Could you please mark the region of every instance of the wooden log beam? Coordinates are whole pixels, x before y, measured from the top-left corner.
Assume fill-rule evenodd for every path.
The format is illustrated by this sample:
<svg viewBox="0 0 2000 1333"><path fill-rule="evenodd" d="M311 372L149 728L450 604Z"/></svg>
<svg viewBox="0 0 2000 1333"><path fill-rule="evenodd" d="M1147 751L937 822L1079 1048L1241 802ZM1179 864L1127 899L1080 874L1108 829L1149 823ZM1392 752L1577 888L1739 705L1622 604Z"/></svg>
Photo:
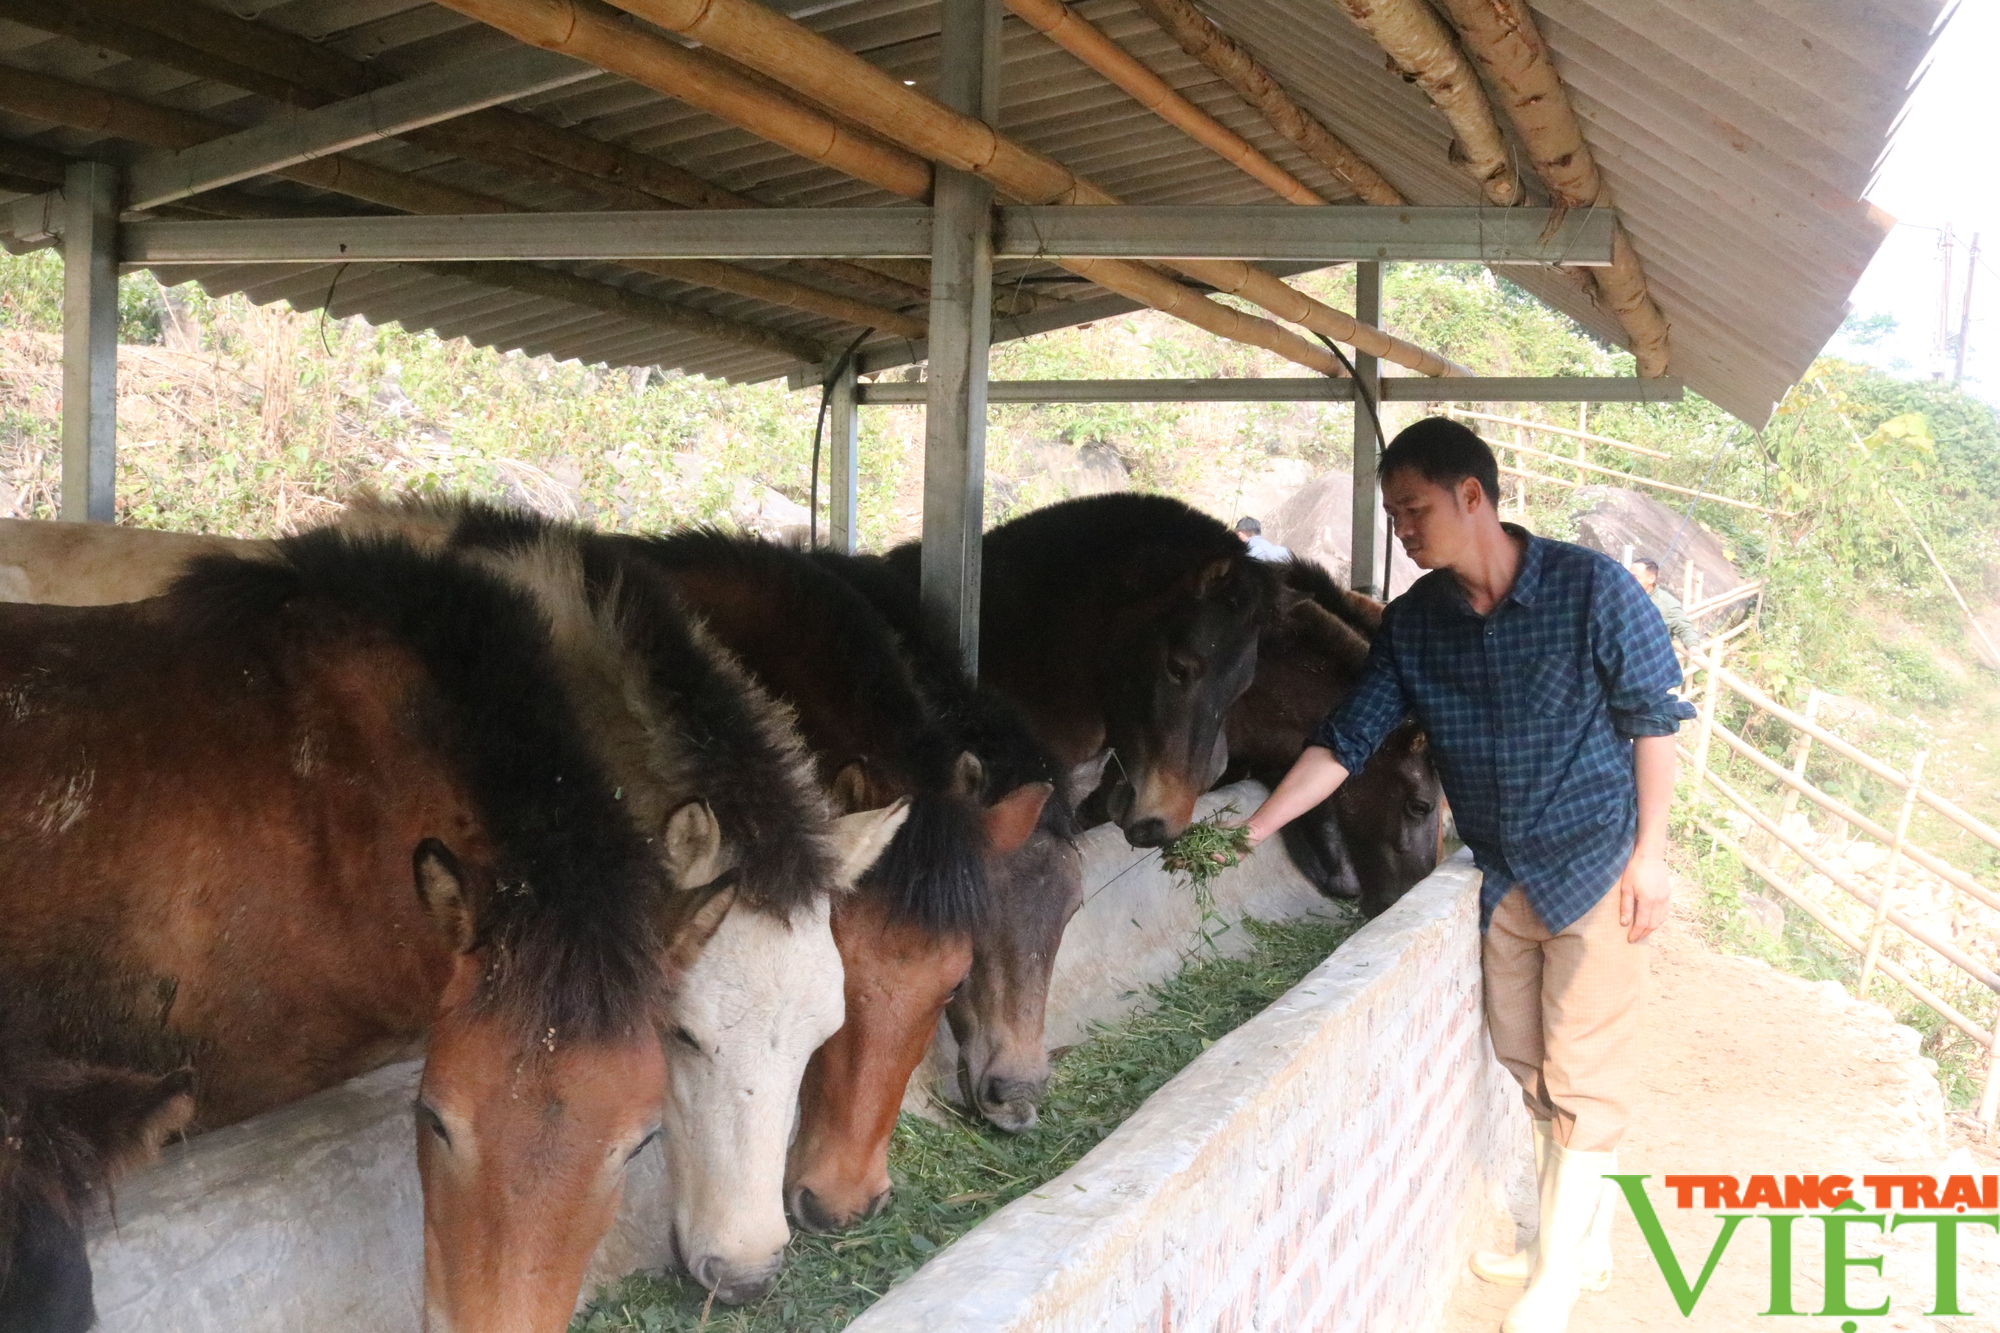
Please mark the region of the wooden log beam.
<svg viewBox="0 0 2000 1333"><path fill-rule="evenodd" d="M1456 137L1450 150L1450 160L1472 178L1488 201L1502 207L1520 203L1523 195L1504 139L1476 72L1463 57L1451 33L1426 0L1338 0L1346 14L1378 43L1403 75L1420 86L1450 124Z"/></svg>
<svg viewBox="0 0 2000 1333"><path fill-rule="evenodd" d="M621 7L795 88L819 104L938 163L985 177L1004 193L1031 204L1117 204L1119 199L1050 158L999 134L985 122L957 112L885 74L829 40L751 0L622 0ZM1464 374L1466 369L1310 298L1271 275L1239 261L1182 261L1170 267L1323 335L1428 375ZM1216 332L1275 350L1288 359L1333 374L1339 361L1277 326L1256 330L1235 313L1133 264L1113 268L1117 261L1066 261L1064 265L1121 294L1169 296L1159 281L1186 294L1173 300L1171 312ZM483 5L518 4L524 0L476 0ZM449 0L455 7L475 0ZM577 7L595 0L569 0Z"/></svg>
<svg viewBox="0 0 2000 1333"><path fill-rule="evenodd" d="M1558 207L1614 207L1612 192L1601 176L1548 49L1524 0L1440 0L1441 7L1459 32L1529 152L1531 163ZM1628 337L1641 377L1665 375L1671 358L1669 325L1649 292L1643 267L1622 226L1614 240L1613 265L1590 276L1603 303L1609 307Z"/></svg>
<svg viewBox="0 0 2000 1333"><path fill-rule="evenodd" d="M1188 0L1138 0L1141 9L1188 53L1224 80L1279 133L1345 182L1366 204L1399 205L1407 200L1381 176L1380 172L1294 100L1240 44L1223 32Z"/></svg>
<svg viewBox="0 0 2000 1333"><path fill-rule="evenodd" d="M1061 0L1006 0L1008 9L1160 117L1295 205L1324 205L1327 201L1252 145L1192 103Z"/></svg>
<svg viewBox="0 0 2000 1333"><path fill-rule="evenodd" d="M19 70L10 70L0 81L0 108L19 115L164 148L186 147L233 132L234 127L132 98ZM818 343L742 321L732 320L530 264L435 265L433 271L453 273L486 284L543 295L568 292L556 298L647 322L811 360L824 355ZM408 213L502 213L512 206L484 195L402 175L343 156L296 164L277 175Z"/></svg>

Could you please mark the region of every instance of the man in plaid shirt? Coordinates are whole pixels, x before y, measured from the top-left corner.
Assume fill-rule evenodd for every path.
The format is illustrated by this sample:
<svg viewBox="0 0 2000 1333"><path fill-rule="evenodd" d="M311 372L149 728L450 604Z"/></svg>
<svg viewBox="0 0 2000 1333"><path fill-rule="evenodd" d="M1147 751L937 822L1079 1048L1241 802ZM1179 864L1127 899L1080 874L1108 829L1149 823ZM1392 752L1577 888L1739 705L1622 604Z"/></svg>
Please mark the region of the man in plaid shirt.
<svg viewBox="0 0 2000 1333"><path fill-rule="evenodd" d="M1666 917L1670 891L1664 856L1678 724L1695 713L1673 694L1682 679L1665 626L1637 582L1609 557L1499 522L1497 460L1482 440L1457 422L1433 417L1407 428L1383 454L1379 469L1385 508L1406 551L1428 574L1388 606L1360 687L1321 726L1302 756L1246 826L1257 843L1329 796L1408 714L1422 723L1459 831L1484 873L1481 914L1485 1008L1495 1052L1520 1083L1536 1130L1540 1227L1534 1246L1515 1255L1478 1254L1473 1269L1488 1280L1528 1287L1502 1324L1506 1333L1562 1333L1581 1288L1602 1289L1609 1279L1615 1149L1626 1127L1642 1037L1639 1004L1649 953L1641 944Z"/></svg>

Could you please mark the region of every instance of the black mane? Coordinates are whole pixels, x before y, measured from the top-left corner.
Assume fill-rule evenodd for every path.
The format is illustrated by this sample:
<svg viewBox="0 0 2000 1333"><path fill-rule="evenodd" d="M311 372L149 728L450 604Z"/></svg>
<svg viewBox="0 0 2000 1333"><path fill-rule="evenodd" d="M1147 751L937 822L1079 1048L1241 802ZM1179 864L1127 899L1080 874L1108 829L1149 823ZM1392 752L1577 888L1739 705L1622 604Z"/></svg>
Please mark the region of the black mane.
<svg viewBox="0 0 2000 1333"><path fill-rule="evenodd" d="M975 802L952 793L953 771L961 746L918 687L892 627L853 588L795 548L700 527L663 536L606 538L624 558L671 572L718 571L752 585L788 629L795 650L839 673L856 717L863 719L877 748L870 756L912 793L908 818L860 887L882 897L894 918L939 935L971 930L985 911L984 828Z"/></svg>
<svg viewBox="0 0 2000 1333"><path fill-rule="evenodd" d="M965 674L955 644L922 613L917 586L885 557L852 555L819 549L811 557L861 594L897 634L918 686L959 741L959 748L972 750L986 766L984 799L989 802L1027 783L1048 782L1054 790L1042 813L1041 827L1071 839L1081 831L1064 793L1066 774L1034 735L1016 706L993 691L981 688Z"/></svg>
<svg viewBox="0 0 2000 1333"><path fill-rule="evenodd" d="M1380 621L1369 618L1355 602L1357 595L1342 587L1329 570L1319 563L1295 555L1288 563L1280 565L1287 588L1309 600L1340 620L1366 639L1373 641Z"/></svg>
<svg viewBox="0 0 2000 1333"><path fill-rule="evenodd" d="M194 562L171 589L207 627L248 639L273 658L284 654L292 611L377 629L418 658L429 680L424 723L472 797L494 846L496 879L476 910L475 943L493 958L478 1002L575 1041L626 1035L648 1021L663 986L656 921L665 875L624 810L585 738L554 661L547 621L528 596L494 575L444 553L420 551L408 541L321 529L278 541L271 561L209 555Z"/></svg>

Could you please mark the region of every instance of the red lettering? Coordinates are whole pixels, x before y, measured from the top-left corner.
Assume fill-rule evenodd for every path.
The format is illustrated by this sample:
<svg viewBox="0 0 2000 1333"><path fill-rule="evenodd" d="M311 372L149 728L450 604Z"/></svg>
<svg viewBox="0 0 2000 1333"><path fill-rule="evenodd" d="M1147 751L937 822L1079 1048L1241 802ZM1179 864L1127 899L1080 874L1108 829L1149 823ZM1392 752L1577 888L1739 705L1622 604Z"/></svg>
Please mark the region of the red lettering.
<svg viewBox="0 0 2000 1333"><path fill-rule="evenodd" d="M1976 1207L1982 1205L1976 1179L1968 1175L1953 1175L1948 1180L1940 1196L1939 1206L1944 1208L1959 1207Z"/></svg>
<svg viewBox="0 0 2000 1333"><path fill-rule="evenodd" d="M1704 1205L1709 1208L1724 1207L1735 1209L1743 1206L1740 1201L1738 1181L1732 1176L1722 1176L1706 1177L1704 1185Z"/></svg>
<svg viewBox="0 0 2000 1333"><path fill-rule="evenodd" d="M1852 1199L1852 1178L1842 1175L1834 1175L1823 1178L1820 1185L1821 1206L1832 1207Z"/></svg>
<svg viewBox="0 0 2000 1333"><path fill-rule="evenodd" d="M1910 1176L1905 1178L1904 1187L1904 1206L1934 1209L1939 1207L1935 1179L1927 1176Z"/></svg>
<svg viewBox="0 0 2000 1333"><path fill-rule="evenodd" d="M1910 1177L1899 1175L1864 1175L1862 1185L1875 1190L1875 1207L1886 1209L1893 1207L1893 1192L1896 1186L1907 1181Z"/></svg>
<svg viewBox="0 0 2000 1333"><path fill-rule="evenodd" d="M1742 1198L1742 1207L1781 1207L1786 1206L1773 1175L1759 1174L1749 1177Z"/></svg>
<svg viewBox="0 0 2000 1333"><path fill-rule="evenodd" d="M1693 1192L1696 1188L1701 1187L1708 1177L1688 1175L1670 1175L1663 1178L1663 1182L1667 1188L1674 1190L1677 1196L1676 1206L1683 1209L1693 1208Z"/></svg>

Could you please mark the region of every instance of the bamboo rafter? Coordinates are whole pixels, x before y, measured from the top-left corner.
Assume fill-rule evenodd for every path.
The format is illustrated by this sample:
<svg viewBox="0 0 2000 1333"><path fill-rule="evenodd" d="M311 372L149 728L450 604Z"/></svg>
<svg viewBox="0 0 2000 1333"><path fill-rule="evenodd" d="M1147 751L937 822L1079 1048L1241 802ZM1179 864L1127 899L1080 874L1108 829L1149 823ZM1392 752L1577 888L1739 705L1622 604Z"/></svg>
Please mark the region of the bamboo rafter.
<svg viewBox="0 0 2000 1333"><path fill-rule="evenodd" d="M752 0L623 0L621 7L789 85L841 115L944 165L984 177L1003 193L1032 204L1118 204L1119 199L1055 161L1004 136L976 118L955 111L878 70L836 44ZM1243 261L1180 261L1167 266L1331 339L1428 375L1469 374L1464 368L1321 303ZM1119 261L1062 261L1108 289L1135 296L1147 287L1159 292L1153 271ZM1334 374L1338 362L1289 332L1268 325L1252 341L1302 364ZM454 7L513 7L523 0L449 0ZM568 8L582 10L595 0L567 0ZM1213 316L1218 333L1228 321Z"/></svg>

